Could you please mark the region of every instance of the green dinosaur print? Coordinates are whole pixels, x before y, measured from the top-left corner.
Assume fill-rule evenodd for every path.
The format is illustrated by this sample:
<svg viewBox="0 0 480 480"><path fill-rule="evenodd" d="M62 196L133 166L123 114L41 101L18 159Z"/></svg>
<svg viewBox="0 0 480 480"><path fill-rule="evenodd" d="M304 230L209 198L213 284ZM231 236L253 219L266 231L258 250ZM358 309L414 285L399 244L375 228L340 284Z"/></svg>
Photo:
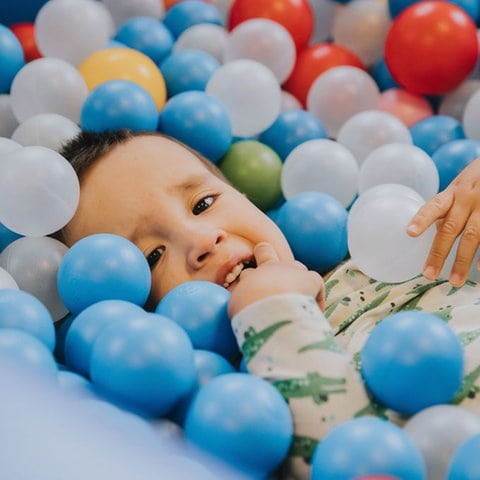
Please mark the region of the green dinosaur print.
<svg viewBox="0 0 480 480"><path fill-rule="evenodd" d="M463 287L451 287L451 288L447 294L447 296L453 295L454 294L462 288ZM464 285L475 286L476 284L477 283L470 280L467 280Z"/></svg>
<svg viewBox="0 0 480 480"><path fill-rule="evenodd" d="M475 383L480 376L480 366L479 366L467 375L465 377L463 381L462 386L459 391L454 398L451 403L455 404L459 404L467 397L474 398L479 391L480 391L480 387L475 385Z"/></svg>
<svg viewBox="0 0 480 480"><path fill-rule="evenodd" d="M427 291L436 286L447 282L447 280L443 279L437 279L437 280L423 284L416 284L411 290L406 293L408 295L418 295L420 296Z"/></svg>
<svg viewBox="0 0 480 480"><path fill-rule="evenodd" d="M360 410L354 414L354 417L359 417L368 415L372 415L386 420L388 419L387 408L372 400L368 405Z"/></svg>
<svg viewBox="0 0 480 480"><path fill-rule="evenodd" d="M348 306L351 301L350 297L347 296L333 303L325 310L324 314L325 318L327 318L328 319L331 314L335 309L338 305Z"/></svg>
<svg viewBox="0 0 480 480"><path fill-rule="evenodd" d="M463 346L467 346L478 338L480 337L480 328L467 332L462 332L458 334L458 336Z"/></svg>
<svg viewBox="0 0 480 480"><path fill-rule="evenodd" d="M439 310L434 312L431 313L433 313L444 320L444 321L448 323L452 318L452 313L453 307L449 307L451 308L444 308L443 310Z"/></svg>
<svg viewBox="0 0 480 480"><path fill-rule="evenodd" d="M349 317L341 323L336 333L337 335L346 329L359 317L364 313L380 305L390 293L390 291L388 291L375 298L371 301L355 312Z"/></svg>
<svg viewBox="0 0 480 480"><path fill-rule="evenodd" d="M244 335L245 336L245 340L241 347L245 360L247 364L255 355L267 341L276 331L293 322L290 320L284 320L276 323L258 332L252 327L248 328Z"/></svg>
<svg viewBox="0 0 480 480"><path fill-rule="evenodd" d="M310 463L315 449L319 442L318 440L310 437L294 435L291 443L289 452L289 456L301 457L308 463Z"/></svg>
<svg viewBox="0 0 480 480"><path fill-rule="evenodd" d="M321 376L316 372L311 372L302 378L293 378L271 382L287 400L292 398L311 397L316 404L320 404L328 400L328 395L335 393L346 393L345 387L340 388L341 385L345 385L346 381L344 378L334 378Z"/></svg>
<svg viewBox="0 0 480 480"><path fill-rule="evenodd" d="M325 297L328 298L328 296L332 289L333 288L339 283L339 280L337 279L333 279L328 281L325 283Z"/></svg>
<svg viewBox="0 0 480 480"><path fill-rule="evenodd" d="M333 352L343 353L344 351L335 341L333 335L328 334L324 340L316 342L306 345L298 350L298 353L303 353L303 352L316 349L332 351Z"/></svg>

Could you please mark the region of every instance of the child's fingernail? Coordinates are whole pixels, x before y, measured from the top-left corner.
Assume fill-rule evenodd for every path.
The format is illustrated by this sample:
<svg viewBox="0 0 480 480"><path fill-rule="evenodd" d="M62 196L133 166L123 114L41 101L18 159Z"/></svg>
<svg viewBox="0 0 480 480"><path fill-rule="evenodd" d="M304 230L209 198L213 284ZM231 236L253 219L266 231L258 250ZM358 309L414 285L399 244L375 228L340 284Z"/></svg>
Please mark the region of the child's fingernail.
<svg viewBox="0 0 480 480"><path fill-rule="evenodd" d="M423 271L423 275L428 279L435 279L436 277L436 272L435 268L431 266L427 266Z"/></svg>
<svg viewBox="0 0 480 480"><path fill-rule="evenodd" d="M462 283L461 277L458 274L454 273L449 277L449 283L454 286L460 286Z"/></svg>
<svg viewBox="0 0 480 480"><path fill-rule="evenodd" d="M418 229L417 225L413 224L409 224L407 227L407 232L413 234L417 234L419 230Z"/></svg>

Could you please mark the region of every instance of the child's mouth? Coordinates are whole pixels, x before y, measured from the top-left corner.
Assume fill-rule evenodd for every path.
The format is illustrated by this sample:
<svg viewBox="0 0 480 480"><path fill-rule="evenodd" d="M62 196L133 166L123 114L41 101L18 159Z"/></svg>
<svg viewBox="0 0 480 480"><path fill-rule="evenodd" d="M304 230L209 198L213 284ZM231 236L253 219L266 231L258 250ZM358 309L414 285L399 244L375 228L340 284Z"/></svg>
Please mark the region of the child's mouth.
<svg viewBox="0 0 480 480"><path fill-rule="evenodd" d="M226 289L235 282L239 277L242 271L247 268L256 268L256 262L254 258L252 258L245 261L238 263L226 276L223 285Z"/></svg>

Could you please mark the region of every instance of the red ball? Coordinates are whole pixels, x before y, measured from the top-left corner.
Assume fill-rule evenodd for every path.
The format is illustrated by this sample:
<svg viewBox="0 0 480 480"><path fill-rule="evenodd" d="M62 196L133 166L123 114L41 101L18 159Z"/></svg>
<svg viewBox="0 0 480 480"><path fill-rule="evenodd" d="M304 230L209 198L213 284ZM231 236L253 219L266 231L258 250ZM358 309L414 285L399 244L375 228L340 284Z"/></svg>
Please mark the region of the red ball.
<svg viewBox="0 0 480 480"><path fill-rule="evenodd" d="M253 18L266 18L277 22L287 29L291 35L298 50L303 49L308 43L314 30L314 15L308 0L234 0L229 10L228 23L228 29L231 30L240 23Z"/></svg>
<svg viewBox="0 0 480 480"><path fill-rule="evenodd" d="M478 43L476 25L470 16L460 7L451 2L434 0L415 3L404 10L393 20L385 40L385 60L392 77L404 88L414 93L425 95L438 95L451 91L463 81L473 69L478 59Z"/></svg>
<svg viewBox="0 0 480 480"><path fill-rule="evenodd" d="M298 53L296 62L293 70L283 87L286 91L293 95L305 106L309 89L318 76L331 68L339 66L352 66L364 69L366 68L358 56L346 48L340 45L332 43L317 43L306 48Z"/></svg>
<svg viewBox="0 0 480 480"><path fill-rule="evenodd" d="M11 26L10 28L15 35L18 39L21 45L24 52L25 60L27 62L40 58L42 55L37 46L35 35L34 23L19 23Z"/></svg>

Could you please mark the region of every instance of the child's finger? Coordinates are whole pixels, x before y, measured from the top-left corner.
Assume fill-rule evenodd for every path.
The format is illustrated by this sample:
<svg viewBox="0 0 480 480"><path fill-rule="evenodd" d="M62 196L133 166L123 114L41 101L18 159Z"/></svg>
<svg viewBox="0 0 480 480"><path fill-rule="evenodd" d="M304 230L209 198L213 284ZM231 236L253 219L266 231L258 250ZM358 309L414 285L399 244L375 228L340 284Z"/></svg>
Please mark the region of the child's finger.
<svg viewBox="0 0 480 480"><path fill-rule="evenodd" d="M449 210L452 207L454 198L453 194L448 189L436 195L422 206L411 220L407 227L407 233L412 236L417 236L421 234L438 219L443 217Z"/></svg>
<svg viewBox="0 0 480 480"><path fill-rule="evenodd" d="M275 261L279 260L278 256L272 245L266 242L262 242L254 246L253 252L257 265L258 266L264 263Z"/></svg>

